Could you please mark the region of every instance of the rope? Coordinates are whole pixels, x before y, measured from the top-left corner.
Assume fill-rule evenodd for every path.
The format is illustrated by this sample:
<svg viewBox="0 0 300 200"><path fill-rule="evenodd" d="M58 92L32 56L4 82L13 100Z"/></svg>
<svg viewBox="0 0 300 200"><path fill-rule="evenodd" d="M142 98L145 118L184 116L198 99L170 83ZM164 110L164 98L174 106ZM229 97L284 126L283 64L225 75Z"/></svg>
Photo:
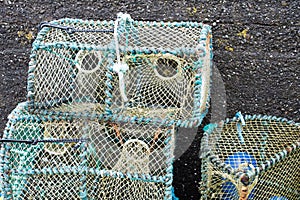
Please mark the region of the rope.
<svg viewBox="0 0 300 200"><path fill-rule="evenodd" d="M71 34L77 32L97 32L106 33L110 33L114 32L113 30L109 29L97 29L99 30L91 29L77 29L73 27L71 27L60 25L55 24L46 22L42 22L39 26L39 30L40 30L45 27L57 28L63 30L64 30L69 34Z"/></svg>
<svg viewBox="0 0 300 200"><path fill-rule="evenodd" d="M73 138L69 139L37 139L27 140L9 139L0 139L0 143L23 143L33 145L35 145L39 143L77 143L89 141L89 139L87 138Z"/></svg>
<svg viewBox="0 0 300 200"><path fill-rule="evenodd" d="M123 20L124 21L126 22L126 20L131 20L131 19L130 15L121 13L118 13L118 16L114 26L114 37L116 48L117 63L114 64L113 69L114 71L118 73L119 80L119 84L120 92L122 98L125 103L126 101L127 103L128 99L125 93L125 89L124 74L129 68L127 64L125 63L121 63L120 54L119 44L118 39L118 28L119 22Z"/></svg>

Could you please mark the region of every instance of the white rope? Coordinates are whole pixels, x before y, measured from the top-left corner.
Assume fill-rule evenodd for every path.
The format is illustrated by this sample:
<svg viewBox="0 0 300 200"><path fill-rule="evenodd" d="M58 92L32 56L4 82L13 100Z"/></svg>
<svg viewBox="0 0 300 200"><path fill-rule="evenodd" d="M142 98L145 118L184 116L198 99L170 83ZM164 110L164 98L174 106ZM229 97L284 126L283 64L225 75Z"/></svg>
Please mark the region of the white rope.
<svg viewBox="0 0 300 200"><path fill-rule="evenodd" d="M121 63L119 46L118 37L118 33L117 31L120 20L121 21L131 20L131 18L129 14L118 13L117 18L114 25L114 37L116 48L117 63L114 64L113 69L114 71L118 73L119 80L119 84L120 92L122 98L125 103L126 101L127 103L128 99L125 93L125 87L124 74L129 68L127 64L125 63Z"/></svg>
<svg viewBox="0 0 300 200"><path fill-rule="evenodd" d="M200 111L202 112L206 109L206 105L209 93L210 84L210 80L211 66L210 68L211 62L210 57L211 55L209 47L207 47L206 50L206 52L203 63L202 73L201 77L202 77L201 91L200 104Z"/></svg>

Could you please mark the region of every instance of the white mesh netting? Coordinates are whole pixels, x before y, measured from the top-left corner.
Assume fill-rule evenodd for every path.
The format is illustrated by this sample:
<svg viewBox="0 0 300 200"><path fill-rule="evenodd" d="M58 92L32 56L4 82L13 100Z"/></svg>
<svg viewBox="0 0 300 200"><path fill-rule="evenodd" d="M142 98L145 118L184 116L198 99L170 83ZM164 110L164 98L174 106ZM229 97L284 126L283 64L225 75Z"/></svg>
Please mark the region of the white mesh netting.
<svg viewBox="0 0 300 200"><path fill-rule="evenodd" d="M241 125L239 121L235 120L221 123L216 127L206 132L202 140L202 150L201 154L202 160L202 180L200 188L202 195L202 199L221 199L225 200L234 199L238 200L249 199L281 199L286 200L299 199L300 193L300 162L299 158L300 154L300 126L293 122L291 123L284 120L268 117L253 117L247 116L245 126ZM238 173L252 174L250 177L249 184L242 184L243 177L238 176Z"/></svg>
<svg viewBox="0 0 300 200"><path fill-rule="evenodd" d="M41 29L34 42L29 66L28 83L28 102L18 107L10 116L1 146L1 193L8 199L166 199L175 198L172 186L174 141L176 126L197 127L202 121L208 109L212 54L211 28L201 23L187 22L174 23L133 21L127 14L120 14L116 21L86 21L74 19L64 19L42 24Z"/></svg>
<svg viewBox="0 0 300 200"><path fill-rule="evenodd" d="M40 50L36 52L37 62L35 69L34 89L35 91L35 102L41 102L42 108L52 107L56 105L63 106L55 110L68 111L70 112L81 108L83 113L86 105L90 105L99 110L100 113L103 113L104 101L106 97L105 92L106 71L105 67L108 65L108 61L104 58L108 56L98 51L90 51L84 50L67 52L66 49L49 49L45 50ZM92 112L92 111L87 109L87 111ZM72 58L75 54L77 56Z"/></svg>
<svg viewBox="0 0 300 200"><path fill-rule="evenodd" d="M120 18L115 22L85 21L66 19L52 22L53 27L47 26L42 29L33 45L34 49L31 56L28 92L32 110L48 109L58 112L95 112L100 115L105 112L104 107L108 108L107 112L121 115L163 119L167 117L174 119L195 119L205 112L208 106L212 54L211 49L211 35L209 26L196 23L173 23L143 22L135 21L130 18ZM124 64L126 69L115 69L116 65ZM68 32L68 28L74 31L72 33Z"/></svg>
<svg viewBox="0 0 300 200"><path fill-rule="evenodd" d="M5 188L7 197L14 199L86 199L129 199L163 199L166 195L166 190L172 186L167 183L171 172L167 170L172 165L174 142L174 127L167 128L143 124L116 123L75 119L71 121L67 120L60 120L44 121L35 116L19 115L12 117L8 125L8 129L3 139L25 140L58 139L65 139L84 138L90 140L82 142L42 142L35 144L28 144L15 142L2 144L1 149L5 150L1 163L4 170L2 174L2 180L5 179L1 189Z"/></svg>

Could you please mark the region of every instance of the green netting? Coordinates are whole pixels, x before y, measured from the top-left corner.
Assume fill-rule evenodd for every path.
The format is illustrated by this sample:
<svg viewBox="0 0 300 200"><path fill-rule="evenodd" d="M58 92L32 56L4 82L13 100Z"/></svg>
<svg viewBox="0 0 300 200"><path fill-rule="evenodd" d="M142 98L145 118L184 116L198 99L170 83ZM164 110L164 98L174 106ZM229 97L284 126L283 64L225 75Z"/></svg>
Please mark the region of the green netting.
<svg viewBox="0 0 300 200"><path fill-rule="evenodd" d="M280 118L265 116L246 116L244 122L243 118L237 117L232 120L227 120L217 125L212 124L207 126L207 130L202 140L201 159L202 157L202 179L200 189L202 195L201 199L221 199L225 200L234 199L238 200L249 199L282 199L286 200L299 199L300 193L300 162L299 158L300 154L300 125L288 120Z"/></svg>

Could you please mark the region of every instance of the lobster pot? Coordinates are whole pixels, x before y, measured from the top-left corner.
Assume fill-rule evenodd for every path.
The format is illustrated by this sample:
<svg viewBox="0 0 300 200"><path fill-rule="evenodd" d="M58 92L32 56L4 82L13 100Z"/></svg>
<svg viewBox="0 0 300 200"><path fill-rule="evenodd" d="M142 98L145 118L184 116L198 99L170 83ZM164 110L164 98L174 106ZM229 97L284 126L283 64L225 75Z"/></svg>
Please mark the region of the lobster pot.
<svg viewBox="0 0 300 200"><path fill-rule="evenodd" d="M244 118L236 117L232 119L228 119L218 124L211 124L206 127L204 136L202 139L200 156L202 160L201 173L202 171L202 179L200 185L201 199L220 199L225 200L234 199L238 200L249 199L268 199L273 200L277 199L290 200L298 200L300 196L300 162L299 158L300 154L300 124L281 118L257 115L252 116L248 115Z"/></svg>
<svg viewBox="0 0 300 200"><path fill-rule="evenodd" d="M133 199L172 199L172 183L173 177L172 168L174 145L174 127L162 127L145 124L137 124L125 122L120 123L101 120L65 119L46 116L29 115L25 109L26 105L22 104L11 113L3 138L10 141L1 144L1 192L6 199Z"/></svg>
<svg viewBox="0 0 300 200"><path fill-rule="evenodd" d="M211 27L201 23L183 22L179 23L149 22L134 21L127 15L119 15L115 21L86 21L75 19L63 19L44 24L33 45L28 80L28 88L29 110L36 113L56 113L60 115L66 114L91 113L98 115L105 114L111 115L115 114L126 116L159 120L165 119L178 120L189 122L194 126L199 125L207 110L209 99L209 95L212 53Z"/></svg>
<svg viewBox="0 0 300 200"><path fill-rule="evenodd" d="M201 119L206 112L208 106L210 82L212 53L211 44L211 30L209 26L201 24L185 22L179 23L147 22L139 22L127 18L120 21L118 25L119 46L121 56L120 61L125 65L124 70L118 73L118 85L111 91L112 97L109 107L111 113L126 116L132 116L140 118L148 118L156 120L168 119L173 120L178 120L194 123L192 126L197 126L199 123L193 121Z"/></svg>

